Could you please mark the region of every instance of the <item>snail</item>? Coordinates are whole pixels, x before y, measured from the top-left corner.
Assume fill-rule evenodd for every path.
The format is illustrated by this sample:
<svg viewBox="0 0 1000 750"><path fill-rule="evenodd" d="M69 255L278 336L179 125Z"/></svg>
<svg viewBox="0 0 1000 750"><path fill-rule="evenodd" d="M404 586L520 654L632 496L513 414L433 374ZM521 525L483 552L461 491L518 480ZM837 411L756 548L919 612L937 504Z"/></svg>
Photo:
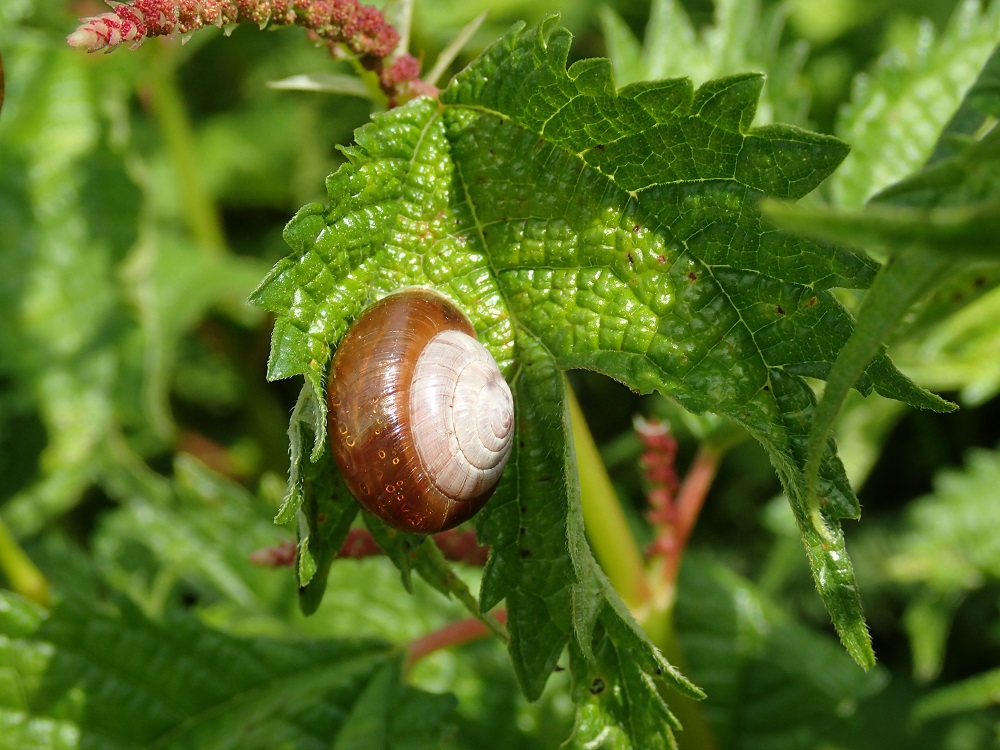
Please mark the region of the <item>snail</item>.
<svg viewBox="0 0 1000 750"><path fill-rule="evenodd" d="M451 528L473 516L492 495L512 449L514 426L513 396L494 359L478 340L470 322L454 304L437 292L416 288L395 292L370 307L351 325L334 354L328 390L330 449L348 488L363 508L399 530L429 534Z"/></svg>

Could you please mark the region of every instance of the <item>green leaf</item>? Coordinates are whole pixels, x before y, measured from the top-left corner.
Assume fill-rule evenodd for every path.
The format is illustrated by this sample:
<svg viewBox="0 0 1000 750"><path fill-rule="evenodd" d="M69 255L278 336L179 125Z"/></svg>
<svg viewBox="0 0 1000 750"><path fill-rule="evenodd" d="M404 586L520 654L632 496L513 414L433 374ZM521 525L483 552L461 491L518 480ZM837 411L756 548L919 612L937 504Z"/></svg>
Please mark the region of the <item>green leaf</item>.
<svg viewBox="0 0 1000 750"><path fill-rule="evenodd" d="M563 380L546 350L529 336L519 341L518 355L523 367L513 384L518 422L532 424L534 429L521 432L511 460L518 466L517 487L505 479L494 500L481 512L477 527L482 538L495 540L480 591L484 610L505 596L511 640L509 649L514 668L529 699L537 698L569 641L574 673L601 670L611 692L617 680L637 681L630 695L649 709L643 724L622 730L635 747L642 747L654 736L670 732L674 721L656 694L656 683L665 682L696 698L703 694L664 659L640 629L595 562L584 534L579 492L569 435ZM588 709L581 705L578 723L585 720ZM546 491L531 497L538 486Z"/></svg>
<svg viewBox="0 0 1000 750"><path fill-rule="evenodd" d="M121 293L134 310L139 331L119 345L119 349L141 347L144 369L133 379L142 385L135 399L144 407L141 417L129 419L141 423L142 428L163 440L172 438L176 430L170 411L171 380L178 368L178 361L183 355L182 342L212 308L224 308L231 317L246 323L259 321L258 315L249 313L245 300L263 268L259 262L211 252L168 230L147 233L131 249L121 268Z"/></svg>
<svg viewBox="0 0 1000 750"><path fill-rule="evenodd" d="M448 597L454 597L473 613L484 625L505 642L509 640L509 634L506 628L479 606L477 600L465 582L447 562L441 550L425 536L420 544L413 549L410 564L434 589Z"/></svg>
<svg viewBox="0 0 1000 750"><path fill-rule="evenodd" d="M979 260L1000 261L1000 200L972 205L924 210L880 204L875 204L863 210L850 211L816 207L794 208L781 204L766 204L766 211L781 225L812 236L859 246L892 248L909 245L924 245L946 250L951 257L959 256L958 261ZM946 269L935 269L937 283Z"/></svg>
<svg viewBox="0 0 1000 750"><path fill-rule="evenodd" d="M856 501L832 453L824 473L828 512L823 519L807 510L801 470L813 396L800 375L823 376L851 321L826 290L829 286L866 286L872 266L860 257L779 234L764 234L751 196L757 191L796 198L813 189L846 153L837 141L782 125L747 130L762 81L758 75L745 75L708 83L696 92L683 80L630 86L615 95L605 63L585 60L563 73L569 37L550 27L509 35L441 95L445 102L471 103L453 150L488 247L512 314L535 333L562 366L600 370L639 390L660 389L696 413L709 409L734 417L766 446L793 502L819 588L844 639L864 663L872 661L852 573L836 519L857 516ZM545 168L534 184L506 177L525 152ZM898 394L913 389L882 359L877 386ZM722 336L701 346L693 343L703 325ZM588 216L577 207L588 193L601 197ZM618 190L630 191L619 198L621 213L604 208ZM509 112L516 128L479 110ZM794 256L811 270L800 277L790 262ZM599 233L586 225L604 213L604 229ZM493 143L485 156L475 144ZM525 78L532 83L516 88L512 82ZM562 193L573 198L567 202L553 200ZM684 142L689 150L669 146Z"/></svg>
<svg viewBox="0 0 1000 750"><path fill-rule="evenodd" d="M937 140L1000 38L1000 9L994 4L984 11L979 0L965 0L956 9L948 26L938 38L929 20L913 26L906 36L896 35L894 46L884 54L872 72L861 74L855 79L851 103L844 109L837 126L837 134L853 145L853 151L829 183L837 204L847 207L858 207L879 191L915 171L935 153Z"/></svg>
<svg viewBox="0 0 1000 750"><path fill-rule="evenodd" d="M809 102L808 94L802 84L802 69L807 49L805 42L783 46L779 44L784 30L787 7L780 3L762 13L759 0L715 0L713 23L696 29L682 3L677 0L652 0L648 25L641 46L625 22L607 5L600 8L601 23L618 84L683 76L701 82L750 70L764 70L769 73L759 103L757 119L764 122L785 121L804 124Z"/></svg>
<svg viewBox="0 0 1000 750"><path fill-rule="evenodd" d="M897 550L889 560L888 568L893 579L907 583L920 583L929 590L924 595L939 605L932 610L944 621L929 624L942 631L936 650L921 661L923 675L932 676L939 668L951 613L961 600L961 595L984 586L989 581L1000 579L1000 540L994 532L1000 522L1000 509L995 501L995 489L1000 481L1000 452L977 450L968 454L966 469L944 471L935 477L934 492L913 502L908 508L906 528L900 536ZM923 606L918 598L913 607Z"/></svg>
<svg viewBox="0 0 1000 750"><path fill-rule="evenodd" d="M307 382L301 391L289 423L290 467L288 490L274 521L282 525L299 518L299 540L297 558L297 574L301 610L309 615L317 609L325 591L330 565L344 543L351 525L358 513L358 507L351 497L325 445L314 438L315 427L319 422L316 413L320 410L314 388ZM311 461L306 459L310 443L320 450Z"/></svg>
<svg viewBox="0 0 1000 750"><path fill-rule="evenodd" d="M964 597L964 592L960 590L943 591L932 589L922 589L917 592L908 605L903 618L905 629L910 642L914 677L921 682L929 682L938 676L944 663L948 638L955 613Z"/></svg>
<svg viewBox="0 0 1000 750"><path fill-rule="evenodd" d="M376 92L369 88L359 77L350 75L331 73L313 73L296 75L268 83L268 87L276 89L320 92L353 96L369 99L375 99Z"/></svg>
<svg viewBox="0 0 1000 750"><path fill-rule="evenodd" d="M888 676L881 668L866 673L851 661L830 637L809 629L788 617L778 606L747 581L700 555L687 555L681 571L675 620L688 668L712 698L702 705L713 734L711 746L735 750L758 748L779 750L822 746L842 730L856 705L884 687Z"/></svg>
<svg viewBox="0 0 1000 750"><path fill-rule="evenodd" d="M0 373L16 385L18 411L31 412L43 425L49 437L37 473L24 476L35 460L3 467L5 475L19 477L4 509L5 520L15 534L30 532L74 505L93 480L102 443L114 423L114 388L117 363L112 322L120 312L111 278L122 235L117 231L98 233L75 196L93 191L100 195L119 180L92 169L91 159L112 158L101 147L101 120L90 79L67 52L54 50L51 40L29 33L3 48L7 55L8 103L0 124L0 248L0 312L7 323L0 334ZM124 230L134 227L135 218L128 201L121 202L106 216L111 226ZM109 104L114 100L115 88L108 89Z"/></svg>
<svg viewBox="0 0 1000 750"><path fill-rule="evenodd" d="M937 690L921 700L914 709L914 719L922 722L956 713L991 707L1000 702L1000 669L995 669Z"/></svg>
<svg viewBox="0 0 1000 750"><path fill-rule="evenodd" d="M169 405L170 388L182 341L214 306L245 323L261 317L245 305L245 297L263 269L259 262L205 253L203 248L163 227L142 211L160 186L146 177L145 161L133 151L128 113L138 68L119 57L101 65L89 65L67 48L62 36L24 25L9 34L6 23L0 36L7 63L8 100L0 124L0 314L7 323L0 332L0 409L6 418L0 428L0 493L5 521L17 535L31 535L74 507L94 485L116 498L130 485L142 484L153 494L162 494L162 483L145 465L144 456L171 448L176 436ZM36 442L17 423L30 425L41 433Z"/></svg>
<svg viewBox="0 0 1000 750"><path fill-rule="evenodd" d="M383 642L360 639L297 641L233 637L207 628L193 617L173 617L162 623L152 622L123 602L116 613L78 601L65 601L48 616L15 596L0 591L0 672L7 678L0 682L0 747L13 750L27 747L115 749L161 747L321 748L345 739L336 747L437 748L444 737L443 718L455 706L451 696L433 696L399 685L400 654Z"/></svg>
<svg viewBox="0 0 1000 750"><path fill-rule="evenodd" d="M652 684L648 673L633 662L627 650L618 647L614 639L598 628L590 656L585 657L572 647L570 653L574 700L578 707L576 722L569 747L580 748L611 747L622 750L658 750L678 747L673 732L682 728Z"/></svg>
<svg viewBox="0 0 1000 750"><path fill-rule="evenodd" d="M106 515L92 542L94 557L105 581L129 595L147 611L163 611L164 583L179 579L209 600L222 597L246 612L259 615L264 608L256 568L248 559L255 550L278 544L282 535L267 519L263 508L255 507L254 500L243 488L212 472L190 456L179 454L176 458L173 481L164 497L134 495L119 509Z"/></svg>
<svg viewBox="0 0 1000 750"><path fill-rule="evenodd" d="M1000 265L976 267L942 286L922 308L916 320L906 331L906 338L894 347L894 357L919 382L932 389L958 391L961 403L968 407L984 403L1000 392L1000 363L994 355L1000 348L1000 291L996 288L1000 280Z"/></svg>
<svg viewBox="0 0 1000 750"><path fill-rule="evenodd" d="M1000 160L1000 138L994 129L986 129L976 138L967 137L950 149L951 155L938 158L916 174L881 192L873 201L877 206L860 219L852 214L828 210L815 210L805 213L798 209L769 204L769 214L783 224L819 237L863 241L877 237L888 244L890 257L858 310L859 325L837 358L810 432L808 474L810 504L815 479L829 433L849 391L875 356L884 359L884 343L914 303L927 295L943 281L971 268L973 260L955 253L955 236L962 237L966 252L994 258L996 252L978 247L975 237L985 241L997 233L997 213L1000 206L1000 183L995 166ZM1000 98L994 82L1000 74L1000 46L991 55L951 125L959 132L973 122L985 122L992 112L1000 109ZM902 398L913 405L942 412L956 407L922 390L910 388L911 396ZM962 212L958 230L941 220L941 211ZM944 224L944 231L929 231L929 226L939 228ZM940 140L947 142L947 131Z"/></svg>
<svg viewBox="0 0 1000 750"><path fill-rule="evenodd" d="M357 699L333 745L333 750L369 750L373 748L404 747L408 748L425 747L428 740L442 738L452 731L450 726L440 724L441 714L455 706L454 698L447 696L434 696L401 686L402 666L398 659L387 663L368 683ZM403 702L403 710L409 708L403 721L399 721L400 698L404 693L409 700ZM415 728L423 731L423 742L412 734ZM405 727L405 733L398 732L401 723Z"/></svg>
<svg viewBox="0 0 1000 750"><path fill-rule="evenodd" d="M535 382L537 370L584 368L602 372L637 390L666 392L693 412L720 412L747 429L765 446L793 502L820 591L846 643L862 664L873 661L838 520L859 515L856 501L831 447L822 464L824 511L816 513L805 502L803 466L814 397L805 377L823 377L851 332L852 320L830 290L835 287L865 288L877 266L865 256L765 228L756 203L762 195L796 199L814 189L844 157L847 148L838 140L785 125L751 126L763 80L757 73L710 81L696 91L687 79L637 84L615 91L607 61L585 60L565 69L571 36L551 20L533 29L516 26L441 93L441 105L424 98L379 116L357 133L357 145L344 151L350 163L328 179L329 206L309 204L296 215L284 233L294 252L275 267L252 300L277 314L269 373L272 378L303 374L318 394L332 347L365 306L396 288L415 284L435 287L459 302L514 387L519 403L518 444L508 472L479 527L494 552L481 593L484 608L508 598L514 664L528 697L537 697L571 633L585 656L607 592L596 582L582 535L576 533L577 498L561 392ZM857 385L905 399L920 393L882 356ZM319 450L326 419L322 399L316 398L314 430Z"/></svg>

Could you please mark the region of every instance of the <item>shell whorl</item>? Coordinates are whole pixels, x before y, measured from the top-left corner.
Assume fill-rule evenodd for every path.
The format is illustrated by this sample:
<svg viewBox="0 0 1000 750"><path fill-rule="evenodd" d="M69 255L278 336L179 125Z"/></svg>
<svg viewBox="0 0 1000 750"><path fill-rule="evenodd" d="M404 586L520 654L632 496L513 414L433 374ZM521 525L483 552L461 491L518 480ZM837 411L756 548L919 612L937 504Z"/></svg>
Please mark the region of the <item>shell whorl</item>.
<svg viewBox="0 0 1000 750"><path fill-rule="evenodd" d="M470 498L478 496L498 482L511 450L514 421L513 399L509 388L491 355L478 341L457 330L447 330L435 335L427 344L418 359L411 384L410 412L414 443L422 464L437 487L446 495L456 498Z"/></svg>

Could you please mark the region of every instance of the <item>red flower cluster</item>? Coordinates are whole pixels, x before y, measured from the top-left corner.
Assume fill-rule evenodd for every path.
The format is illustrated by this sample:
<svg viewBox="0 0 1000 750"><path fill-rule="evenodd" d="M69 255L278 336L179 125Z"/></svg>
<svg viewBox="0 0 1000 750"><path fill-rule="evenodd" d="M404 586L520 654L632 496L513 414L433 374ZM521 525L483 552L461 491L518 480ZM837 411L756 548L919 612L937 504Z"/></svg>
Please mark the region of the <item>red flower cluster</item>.
<svg viewBox="0 0 1000 750"><path fill-rule="evenodd" d="M81 25L66 39L71 46L92 51L110 49L129 42L134 49L148 37L185 35L206 26L226 27L246 23L260 25L299 25L330 46L343 45L351 52L360 56L363 66L379 74L382 87L392 100L403 85L416 79L419 74L419 62L410 55L401 55L387 67L385 63L399 42L399 35L377 9L359 4L357 0L134 0L126 5L108 1L113 10L97 16L81 19Z"/></svg>
<svg viewBox="0 0 1000 750"><path fill-rule="evenodd" d="M640 461L647 487L647 498L649 506L647 518L657 531L657 538L649 552L652 556L670 553L675 542L673 527L677 520L676 496L679 484L676 469L678 443L670 431L669 424L654 420L648 421L637 417L634 427L644 449Z"/></svg>

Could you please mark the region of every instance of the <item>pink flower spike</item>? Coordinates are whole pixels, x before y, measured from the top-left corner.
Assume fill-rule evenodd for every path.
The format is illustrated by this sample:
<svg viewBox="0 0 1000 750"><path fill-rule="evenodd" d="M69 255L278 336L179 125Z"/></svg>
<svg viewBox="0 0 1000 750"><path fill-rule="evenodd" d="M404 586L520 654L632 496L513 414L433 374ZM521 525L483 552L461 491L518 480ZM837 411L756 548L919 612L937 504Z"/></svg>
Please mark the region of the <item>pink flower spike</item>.
<svg viewBox="0 0 1000 750"><path fill-rule="evenodd" d="M135 48L141 44L146 34L146 26L143 14L137 9L127 5L112 3L114 10L97 16L80 19L81 23L77 30L67 37L67 43L72 47L85 49L90 52L113 47L126 42L133 42L132 47Z"/></svg>
<svg viewBox="0 0 1000 750"><path fill-rule="evenodd" d="M106 46L107 40L96 32L89 23L88 25L82 25L75 31L67 36L67 43L72 47L89 51L96 51ZM80 19L91 21L92 19Z"/></svg>
<svg viewBox="0 0 1000 750"><path fill-rule="evenodd" d="M437 90L419 81L419 61L408 55L389 60L399 42L399 34L376 8L360 4L357 0L131 0L127 3L107 0L114 10L100 15L80 19L80 27L66 38L70 46L92 52L103 49L109 50L126 42L136 48L148 37L177 36L184 43L195 30L209 26L221 27L227 35L236 25L252 23L259 26L297 25L305 29L312 38L321 40L336 57L343 46L357 57L363 67L377 73L390 107L420 94L436 95Z"/></svg>

